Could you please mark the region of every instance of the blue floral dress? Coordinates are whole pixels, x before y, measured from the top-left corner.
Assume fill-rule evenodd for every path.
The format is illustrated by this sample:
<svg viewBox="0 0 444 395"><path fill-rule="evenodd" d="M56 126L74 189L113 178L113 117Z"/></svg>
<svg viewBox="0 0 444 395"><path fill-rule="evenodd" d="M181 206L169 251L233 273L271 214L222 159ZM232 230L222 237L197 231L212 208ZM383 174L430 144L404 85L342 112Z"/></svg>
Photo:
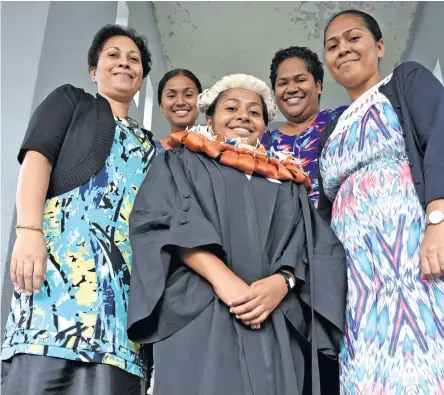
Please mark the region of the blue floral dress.
<svg viewBox="0 0 444 395"><path fill-rule="evenodd" d="M313 189L309 196L312 203L316 206L319 198L318 185L318 168L317 147L321 134L331 121L337 118L338 114L348 108L344 106L334 109L327 109L321 110L313 123L306 129L298 135L289 136L283 133L278 129L273 130L265 133L261 141L269 155L275 155L276 152L285 151L291 153L294 157L299 159L300 164L309 175L312 182Z"/></svg>
<svg viewBox="0 0 444 395"><path fill-rule="evenodd" d="M1 359L6 360L18 353L42 355L86 362L102 363L116 366L134 375L145 377L146 364L139 346L129 341L126 331L128 301L132 254L129 240L128 221L135 197L155 154L155 149L145 134L131 119L117 119L112 148L104 166L95 176L80 187L45 201L43 229L48 249L47 278L40 292L29 297L15 291L12 299L11 310L7 322Z"/></svg>
<svg viewBox="0 0 444 395"><path fill-rule="evenodd" d="M332 227L345 247L347 258L348 291L345 335L340 354L340 372L341 394L431 395L444 394L444 278L425 279L421 276L419 248L425 232L425 214L416 193L406 152L402 128L389 100L377 88L390 80L390 76L361 96L341 117L327 142L320 158L320 168L327 197L333 202Z"/></svg>

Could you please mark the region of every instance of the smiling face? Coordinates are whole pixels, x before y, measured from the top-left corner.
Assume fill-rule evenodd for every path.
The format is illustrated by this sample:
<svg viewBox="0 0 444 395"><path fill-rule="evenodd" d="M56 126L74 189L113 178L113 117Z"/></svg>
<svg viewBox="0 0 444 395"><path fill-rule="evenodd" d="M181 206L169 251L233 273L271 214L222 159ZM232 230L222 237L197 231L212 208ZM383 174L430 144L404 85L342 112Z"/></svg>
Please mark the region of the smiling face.
<svg viewBox="0 0 444 395"><path fill-rule="evenodd" d="M328 27L325 33L325 59L331 75L337 82L346 88L349 92L366 90L375 84L380 79L379 75L378 64L379 60L384 54L384 45L383 40L376 41L372 34L364 22L360 17L348 14L344 14L334 19Z"/></svg>
<svg viewBox="0 0 444 395"><path fill-rule="evenodd" d="M193 126L198 116L197 101L198 89L193 81L184 75L178 75L167 81L162 92L161 103L161 108L174 131L180 130L184 130L188 127Z"/></svg>
<svg viewBox="0 0 444 395"><path fill-rule="evenodd" d="M90 73L93 82L97 83L98 91L101 95L120 102L130 102L143 83L143 70L140 51L134 41L125 36L114 36L107 40L104 44L98 59L97 68L91 70Z"/></svg>
<svg viewBox="0 0 444 395"><path fill-rule="evenodd" d="M313 76L308 70L304 61L296 57L285 59L278 67L275 87L275 100L278 107L286 119L295 122L303 122L319 110L319 96L321 93L321 82L316 83Z"/></svg>
<svg viewBox="0 0 444 395"><path fill-rule="evenodd" d="M207 116L207 126L213 129L214 134L225 137L228 139L233 139L238 137L247 139L247 143L254 146L261 138L265 130L264 110L261 98L256 92L247 89L233 88L221 93L218 99L213 116Z"/></svg>

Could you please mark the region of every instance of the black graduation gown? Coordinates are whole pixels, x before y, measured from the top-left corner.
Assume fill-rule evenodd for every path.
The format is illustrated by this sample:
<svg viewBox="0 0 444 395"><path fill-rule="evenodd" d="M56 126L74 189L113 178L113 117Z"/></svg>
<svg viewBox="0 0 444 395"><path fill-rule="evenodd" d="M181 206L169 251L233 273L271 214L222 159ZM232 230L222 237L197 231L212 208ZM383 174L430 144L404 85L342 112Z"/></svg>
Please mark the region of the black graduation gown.
<svg viewBox="0 0 444 395"><path fill-rule="evenodd" d="M303 393L306 360L312 358L314 394L319 392L319 378L317 368L317 351L336 357L344 325L346 283L344 250L330 228L318 216L314 208L310 205L304 188L292 182L274 182L254 174L250 180L240 171L220 164L203 154L191 152L186 147L178 147L155 158L135 201L129 223L133 257L128 318L128 333L131 340L142 344L153 343L155 374L154 395L294 395ZM271 275L283 266L293 268L299 284L280 304L257 331L245 326L230 313L228 308L216 295L211 285L202 277L182 263L176 251L177 246L189 248L205 248L220 257L233 272L249 284Z"/></svg>

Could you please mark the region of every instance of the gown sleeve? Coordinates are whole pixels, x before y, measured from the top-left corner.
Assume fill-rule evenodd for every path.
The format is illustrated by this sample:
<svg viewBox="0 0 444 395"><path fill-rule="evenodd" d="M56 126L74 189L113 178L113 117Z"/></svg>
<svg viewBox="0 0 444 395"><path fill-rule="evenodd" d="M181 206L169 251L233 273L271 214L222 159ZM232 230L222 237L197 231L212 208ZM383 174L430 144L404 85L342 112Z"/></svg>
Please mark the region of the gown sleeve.
<svg viewBox="0 0 444 395"><path fill-rule="evenodd" d="M137 195L129 221L131 246L133 253L127 328L130 339L141 344L156 342L174 333L183 327L202 312L215 296L212 286L205 279L183 264L177 253L177 247L192 248L205 248L224 260L226 255L223 250L220 233L203 213L188 181L180 154L180 148L160 154L154 159L150 169ZM211 197L208 197L207 207L212 205Z"/></svg>
<svg viewBox="0 0 444 395"><path fill-rule="evenodd" d="M304 267L298 266L294 273L302 284L300 291L300 298L309 309L308 320L308 338L310 342L311 354L311 393L318 395L322 393L338 393L338 363L339 345L344 334L345 322L345 312L347 289L346 266L346 256L343 247L331 228L321 217L317 211L309 202L304 189L300 187L300 198L303 214L303 219L306 237L307 257L304 261Z"/></svg>
<svg viewBox="0 0 444 395"><path fill-rule="evenodd" d="M278 245L272 249L279 252L279 256L271 259L271 272L273 273L283 267L292 268L298 284L280 304L280 308L291 323L309 341L313 340L313 332L316 331L316 346L319 351L330 356L337 356L345 324L345 304L347 289L345 251L330 226L322 219L310 201L304 187L293 185L293 198L288 197L286 204L278 218L279 227L284 230L277 239ZM301 307L304 312L302 316Z"/></svg>
<svg viewBox="0 0 444 395"><path fill-rule="evenodd" d="M316 339L318 350L329 356L337 356L339 351L339 344L343 336L345 325L345 311L347 291L346 262L346 256L344 248L332 229L321 217L314 207L305 203L305 191L301 190L301 201L304 213L304 219L307 241L308 271L305 277L305 284L301 291L301 297L313 310L311 333L311 338L316 330Z"/></svg>

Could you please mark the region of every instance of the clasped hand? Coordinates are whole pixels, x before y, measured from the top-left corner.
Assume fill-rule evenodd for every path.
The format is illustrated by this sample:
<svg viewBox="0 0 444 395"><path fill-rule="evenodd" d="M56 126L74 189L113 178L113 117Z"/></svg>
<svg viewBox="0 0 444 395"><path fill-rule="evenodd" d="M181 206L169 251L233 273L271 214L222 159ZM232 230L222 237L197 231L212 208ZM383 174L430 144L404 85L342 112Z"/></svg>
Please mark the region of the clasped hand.
<svg viewBox="0 0 444 395"><path fill-rule="evenodd" d="M228 305L231 313L235 315L237 319L242 320L245 325L250 325L252 329L259 329L261 324L281 302L288 292L286 282L283 276L276 274L255 282L248 287L248 289L239 296L228 301Z"/></svg>

